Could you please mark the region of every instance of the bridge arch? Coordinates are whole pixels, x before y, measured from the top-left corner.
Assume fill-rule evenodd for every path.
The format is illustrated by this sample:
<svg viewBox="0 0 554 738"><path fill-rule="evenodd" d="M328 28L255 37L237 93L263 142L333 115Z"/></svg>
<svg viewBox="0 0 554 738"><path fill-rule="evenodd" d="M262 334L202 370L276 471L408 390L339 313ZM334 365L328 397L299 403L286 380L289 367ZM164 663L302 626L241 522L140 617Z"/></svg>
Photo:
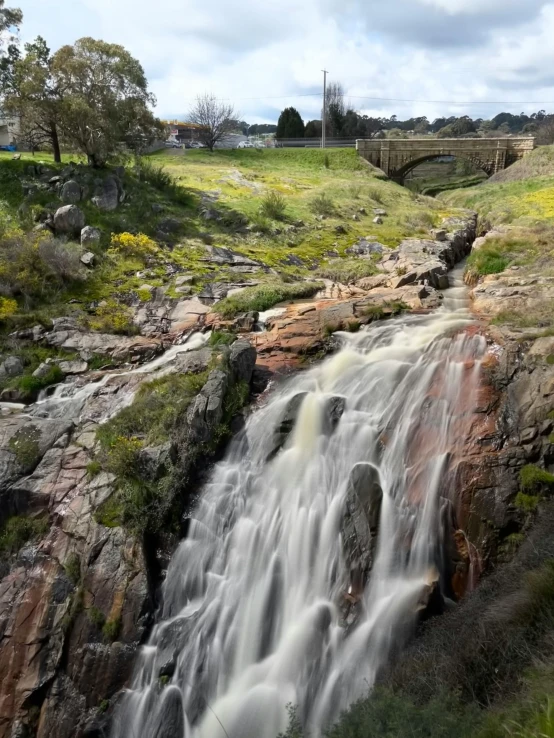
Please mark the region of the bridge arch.
<svg viewBox="0 0 554 738"><path fill-rule="evenodd" d="M442 156L451 156L467 159L490 175L502 170L532 152L534 148L534 138L527 136L523 137L453 139L421 138L399 139L360 139L355 143L359 155L374 165L382 169L387 176L400 180L419 163Z"/></svg>
<svg viewBox="0 0 554 738"><path fill-rule="evenodd" d="M389 177L402 185L406 176L412 171L420 165L428 161L433 161L447 156L458 160L469 161L475 168L482 170L489 178L494 173L489 162L483 160L477 156L466 153L461 154L457 152L453 153L447 152L439 154L433 153L420 156L404 164L399 169L389 172Z"/></svg>

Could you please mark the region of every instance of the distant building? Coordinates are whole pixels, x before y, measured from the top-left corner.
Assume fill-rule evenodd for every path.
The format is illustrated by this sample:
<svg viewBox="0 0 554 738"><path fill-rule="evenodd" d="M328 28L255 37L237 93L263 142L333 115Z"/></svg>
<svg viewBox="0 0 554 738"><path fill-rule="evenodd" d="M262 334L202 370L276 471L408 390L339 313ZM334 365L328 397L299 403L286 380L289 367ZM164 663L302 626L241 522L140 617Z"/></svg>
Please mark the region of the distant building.
<svg viewBox="0 0 554 738"><path fill-rule="evenodd" d="M181 144L186 142L198 140L199 138L199 133L203 126L191 123L184 123L177 121L164 121L168 128L169 132L168 141L174 141Z"/></svg>
<svg viewBox="0 0 554 738"><path fill-rule="evenodd" d="M8 146L17 143L17 136L19 132L19 121L16 119L0 117L0 146Z"/></svg>

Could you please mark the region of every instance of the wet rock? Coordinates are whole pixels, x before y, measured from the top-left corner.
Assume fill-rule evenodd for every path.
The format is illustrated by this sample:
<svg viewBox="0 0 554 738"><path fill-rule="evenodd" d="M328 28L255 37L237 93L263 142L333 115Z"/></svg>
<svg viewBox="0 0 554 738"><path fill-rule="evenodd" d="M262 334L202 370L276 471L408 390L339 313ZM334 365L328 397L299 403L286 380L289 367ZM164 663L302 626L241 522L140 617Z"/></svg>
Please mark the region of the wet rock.
<svg viewBox="0 0 554 738"><path fill-rule="evenodd" d="M175 685L169 685L164 691L157 711L153 713L151 729L150 735L154 738L179 738L185 734L185 727L182 703L182 696L180 690Z"/></svg>
<svg viewBox="0 0 554 738"><path fill-rule="evenodd" d="M54 227L57 232L62 234L75 235L80 234L85 225L85 217L83 211L75 205L67 205L58 209L54 216Z"/></svg>
<svg viewBox="0 0 554 738"><path fill-rule="evenodd" d="M85 226L81 231L81 245L85 248L89 248L93 247L99 243L101 239L101 232L99 229L89 226Z"/></svg>
<svg viewBox="0 0 554 738"><path fill-rule="evenodd" d="M75 204L81 200L82 196L82 190L80 185L77 181L73 180L68 180L63 186L61 190L60 197L64 203Z"/></svg>
<svg viewBox="0 0 554 738"><path fill-rule="evenodd" d="M293 429L299 414L301 406L308 393L306 392L300 392L292 397L288 402L283 416L281 422L274 431L271 443L271 449L268 455L268 459L272 458L285 444Z"/></svg>
<svg viewBox="0 0 554 738"><path fill-rule="evenodd" d="M7 356L4 360L0 365L0 378L7 377L13 377L21 375L24 371L24 367L23 363L19 357L15 356Z"/></svg>
<svg viewBox="0 0 554 738"><path fill-rule="evenodd" d="M325 404L323 428L324 432L329 435L334 431L342 416L346 407L346 401L345 397L335 396L329 399Z"/></svg>
<svg viewBox="0 0 554 738"><path fill-rule="evenodd" d="M119 201L119 191L118 180L114 177L110 176L98 183L95 189L95 194L91 201L101 210L110 211L117 209Z"/></svg>
<svg viewBox="0 0 554 738"><path fill-rule="evenodd" d="M92 267L94 263L95 258L95 254L89 251L83 253L80 259L81 263L88 267Z"/></svg>
<svg viewBox="0 0 554 738"><path fill-rule="evenodd" d="M250 383L257 357L256 349L246 340L239 339L232 344L229 355L229 363L231 371L231 375L233 383L243 382Z"/></svg>
<svg viewBox="0 0 554 738"><path fill-rule="evenodd" d="M256 311L252 311L250 312L241 314L236 317L232 327L239 332L252 332L258 322L259 317L259 313Z"/></svg>
<svg viewBox="0 0 554 738"><path fill-rule="evenodd" d="M372 566L383 494L378 471L371 463L358 463L353 467L349 479L341 531L345 555L349 565L350 571L351 586L353 593L359 595L363 590Z"/></svg>

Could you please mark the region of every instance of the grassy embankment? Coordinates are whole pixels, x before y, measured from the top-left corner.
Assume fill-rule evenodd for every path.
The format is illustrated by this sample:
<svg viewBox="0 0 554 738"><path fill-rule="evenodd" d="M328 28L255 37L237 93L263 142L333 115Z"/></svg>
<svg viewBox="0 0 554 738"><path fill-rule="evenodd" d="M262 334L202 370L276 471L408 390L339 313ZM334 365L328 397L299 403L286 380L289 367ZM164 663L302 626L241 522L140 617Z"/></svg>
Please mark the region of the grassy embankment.
<svg viewBox="0 0 554 738"><path fill-rule="evenodd" d="M518 275L524 277L532 274L547 277L554 277L554 147L540 147L524 159L491 178L488 182L479 186L446 194L441 197L442 201L451 206L478 210L484 229L499 226L505 227L505 232L497 237L489 239L484 246L470 257L468 264L474 278L490 274L500 274L512 266L519 266ZM543 332L554 330L554 311L550 298L536 303L533 308L524 312L503 312L494 319L496 323L521 328L536 328Z"/></svg>

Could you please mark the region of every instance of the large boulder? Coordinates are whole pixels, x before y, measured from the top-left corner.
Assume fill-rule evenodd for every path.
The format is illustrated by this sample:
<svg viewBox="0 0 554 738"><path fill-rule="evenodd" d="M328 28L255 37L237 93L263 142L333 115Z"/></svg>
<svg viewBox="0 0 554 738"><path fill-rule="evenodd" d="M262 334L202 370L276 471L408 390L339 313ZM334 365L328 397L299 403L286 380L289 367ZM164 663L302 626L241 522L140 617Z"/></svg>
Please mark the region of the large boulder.
<svg viewBox="0 0 554 738"><path fill-rule="evenodd" d="M58 209L54 216L54 227L56 232L61 234L74 235L80 234L85 225L85 217L83 211L75 205L67 205Z"/></svg>
<svg viewBox="0 0 554 738"><path fill-rule="evenodd" d="M274 431L271 446L271 450L268 456L269 459L276 455L279 450L284 446L293 429L299 414L301 406L308 393L306 392L300 392L289 399L280 423Z"/></svg>
<svg viewBox="0 0 554 738"><path fill-rule="evenodd" d="M119 201L119 191L118 182L115 177L110 176L101 182L98 183L95 190L95 195L92 199L92 201L100 210L109 211L113 211L118 207Z"/></svg>
<svg viewBox="0 0 554 738"><path fill-rule="evenodd" d="M75 204L79 202L82 198L82 190L80 185L77 181L73 180L68 180L63 186L60 194L61 198L64 203Z"/></svg>
<svg viewBox="0 0 554 738"><path fill-rule="evenodd" d="M250 383L257 356L256 350L247 340L237 340L231 347L230 351L229 362L231 370L232 382L242 382Z"/></svg>
<svg viewBox="0 0 554 738"><path fill-rule="evenodd" d="M189 441L193 443L204 443L210 440L212 431L222 421L224 402L229 384L229 377L224 371L214 370L209 376L206 383L189 408L187 415L187 419L189 427Z"/></svg>

